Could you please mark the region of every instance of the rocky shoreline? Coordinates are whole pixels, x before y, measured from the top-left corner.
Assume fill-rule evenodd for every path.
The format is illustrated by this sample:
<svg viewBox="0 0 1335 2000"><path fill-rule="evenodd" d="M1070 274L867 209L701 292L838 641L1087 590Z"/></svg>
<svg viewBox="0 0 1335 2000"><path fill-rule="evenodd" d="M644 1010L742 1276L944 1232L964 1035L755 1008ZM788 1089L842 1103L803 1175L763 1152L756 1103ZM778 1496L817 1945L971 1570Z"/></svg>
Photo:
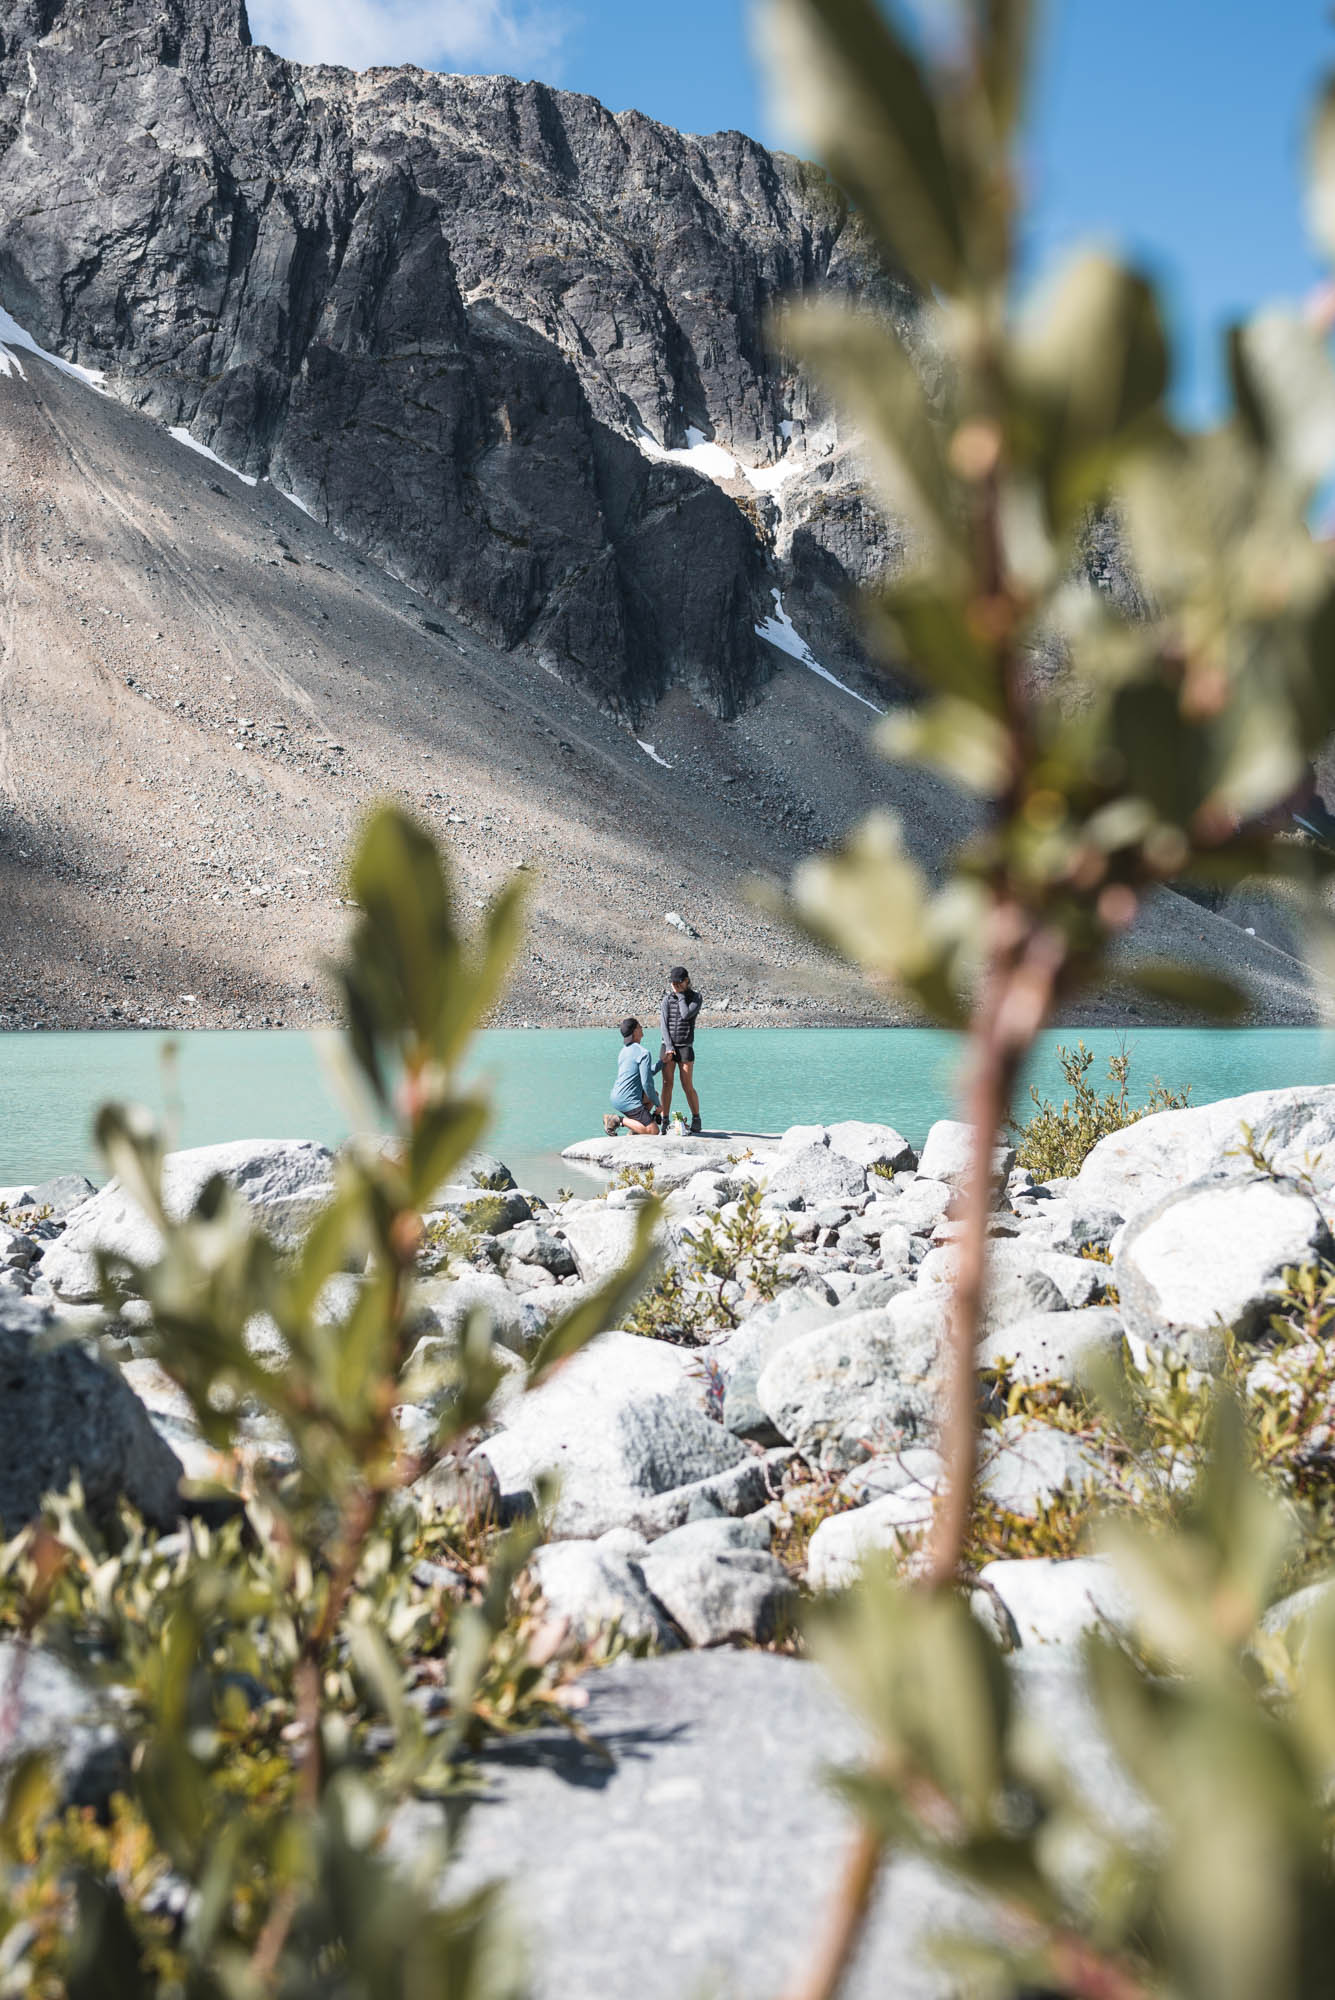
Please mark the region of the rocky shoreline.
<svg viewBox="0 0 1335 2000"><path fill-rule="evenodd" d="M488 1802L471 1820L456 1880L520 1874L540 1996L568 2000L594 1989L674 1996L705 1972L743 1966L753 1992L792 1976L834 1877L849 1822L820 1788L819 1763L856 1753L860 1731L791 1640L803 1599L848 1585L867 1556L911 1557L941 1484L942 1342L958 1232L951 1210L966 1167L968 1128L938 1122L918 1154L891 1126L847 1122L768 1135L586 1140L566 1150L573 1172L605 1178L603 1190L545 1204L486 1156L436 1199L417 1288L422 1355L448 1348L475 1307L487 1309L508 1375L493 1427L431 1482L504 1518L527 1512L550 1474L561 1482L529 1574L554 1621L592 1641L615 1633L641 1652L586 1676L589 1733L607 1735L614 1762L595 1782L570 1745L496 1758ZM1173 1469L1105 1449L1098 1435L1044 1414L1114 1360L1143 1375L1175 1354L1204 1372L1218 1367L1223 1329L1259 1343L1291 1269L1335 1262L1335 1086L1272 1091L1152 1116L1099 1142L1075 1178L1038 1184L999 1149L980 1398L986 1411L979 1499L1017 1538L1057 1505L1147 1494ZM152 1357L142 1307L102 1321L95 1254L152 1257L157 1232L121 1188L69 1180L0 1190L0 1517L11 1534L79 1469L92 1512L127 1498L163 1530L180 1518L179 1481L233 1477L193 1426L185 1400ZM1103 1556L1015 1553L981 1565L973 1604L1010 1647L1018 1695L1056 1732L1077 1783L1117 1786L1108 1748L1087 1736L1079 1639L1131 1618L1123 1590ZM519 1394L523 1363L554 1319L622 1263L648 1199L661 1198L660 1269L688 1329L672 1340L612 1326L534 1393ZM184 1213L212 1173L223 1173L280 1245L293 1243L331 1190L332 1156L314 1144L241 1142L168 1156L164 1180L168 1209ZM928 1871L903 1862L890 1870L854 1991L947 1995L951 1986L915 1957L923 1929L958 1917L958 1897ZM20 1738L59 1746L71 1798L96 1797L116 1768L116 1731L52 1659L30 1685ZM706 1286L699 1245L728 1233L761 1249ZM239 1476L283 1450L259 1420L246 1428ZM726 1855L731 1887L721 1909L695 1891L713 1852ZM773 1864L776 1837L808 1853L797 1892ZM438 1809L423 1803L401 1814L393 1838L406 1851ZM247 1338L265 1366L283 1365L275 1328L254 1320ZM353 1272L330 1282L324 1309L343 1318L360 1283ZM408 1442L431 1427L432 1406L404 1401L399 1423ZM584 1922L565 1921L573 1882L600 1878ZM1285 1364L1258 1347L1246 1384L1260 1393ZM1313 1409L1311 1449L1322 1450L1332 1412Z"/></svg>

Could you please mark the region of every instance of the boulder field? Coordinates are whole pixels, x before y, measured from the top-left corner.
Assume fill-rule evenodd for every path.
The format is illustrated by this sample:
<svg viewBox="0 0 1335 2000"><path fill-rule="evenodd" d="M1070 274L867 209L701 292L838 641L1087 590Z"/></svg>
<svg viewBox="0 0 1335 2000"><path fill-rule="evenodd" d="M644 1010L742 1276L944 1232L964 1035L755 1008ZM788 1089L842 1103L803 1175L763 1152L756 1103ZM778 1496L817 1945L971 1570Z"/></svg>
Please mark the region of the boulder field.
<svg viewBox="0 0 1335 2000"><path fill-rule="evenodd" d="M890 1126L852 1122L759 1136L583 1140L565 1154L589 1190L548 1204L484 1159L438 1198L451 1252L419 1282L420 1341L440 1351L478 1303L488 1307L511 1380L454 1474L506 1516L530 1508L546 1475L560 1483L530 1576L552 1615L593 1640L616 1630L650 1652L589 1674L586 1726L613 1749L611 1775L571 1744L496 1754L492 1793L472 1816L455 1872L465 1884L499 1873L520 1878L540 1997L562 2000L599 1989L614 1958L626 1991L669 1995L744 1961L769 1990L792 1976L837 1870L848 1821L818 1780L821 1763L856 1753L859 1729L809 1662L754 1650L784 1641L806 1595L846 1587L870 1555L908 1556L926 1528L941 1479L942 1365L963 1151L958 1127L934 1127L920 1155ZM1335 1087L1297 1087L1153 1116L1100 1142L1074 1178L1040 1183L998 1153L987 1320L979 1355L982 1495L1021 1522L1060 1497L1121 1493L1151 1472L1033 1414L1004 1415L997 1384L1083 1388L1118 1356L1133 1370L1169 1350L1208 1370L1229 1327L1246 1343L1262 1333L1293 1265L1335 1261ZM121 1189L67 1182L0 1190L0 1520L9 1534L78 1472L95 1511L127 1497L161 1528L177 1518L177 1480L214 1469L181 1396L151 1356L143 1309L104 1324L96 1304L96 1256L151 1257L155 1233ZM974 1607L1009 1647L1019 1696L1060 1730L1085 1782L1115 1783L1105 1748L1090 1735L1077 1642L1091 1629L1125 1630L1134 1612L1104 1558L1012 1557L982 1569ZM650 1173L661 1206L660 1267L693 1306L689 1344L611 1326L534 1394L518 1394L518 1367L556 1317L606 1276L628 1249ZM211 1172L222 1172L280 1244L288 1244L332 1188L332 1156L311 1144L248 1142L170 1156L166 1202L183 1212ZM923 1929L955 1920L953 1893L914 1863L888 1872L854 1991L947 1995L951 1988L915 1952ZM693 1246L753 1212L771 1239L764 1266L703 1287ZM52 1695L82 1751L70 1795L83 1797L115 1763L114 1730L53 1677ZM733 1768L763 1842L714 1815ZM577 1927L562 1922L569 1884L600 1877L599 1900ZM692 1886L727 1854L728 1898L698 1898ZM322 1309L340 1318L360 1281L351 1273L331 1284ZM283 1449L257 1419L241 1464ZM404 1433L426 1431L430 1407L404 1402ZM409 1842L426 1804L400 1816L394 1841ZM256 1352L273 1351L277 1330L254 1325ZM791 1848L805 1857L797 1873L770 1863ZM591 1857L620 1857L604 1877Z"/></svg>

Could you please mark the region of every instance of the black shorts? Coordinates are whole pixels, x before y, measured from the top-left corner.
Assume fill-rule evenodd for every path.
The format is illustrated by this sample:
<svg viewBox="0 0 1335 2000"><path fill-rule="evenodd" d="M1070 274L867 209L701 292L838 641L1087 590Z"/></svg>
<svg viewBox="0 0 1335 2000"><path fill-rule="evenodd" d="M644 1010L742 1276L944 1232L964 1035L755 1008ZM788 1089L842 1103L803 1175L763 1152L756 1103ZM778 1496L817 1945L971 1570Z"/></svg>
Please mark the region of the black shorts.
<svg viewBox="0 0 1335 2000"><path fill-rule="evenodd" d="M660 1051L660 1060L675 1059L678 1064L693 1064L695 1060L694 1042L675 1047L661 1044Z"/></svg>

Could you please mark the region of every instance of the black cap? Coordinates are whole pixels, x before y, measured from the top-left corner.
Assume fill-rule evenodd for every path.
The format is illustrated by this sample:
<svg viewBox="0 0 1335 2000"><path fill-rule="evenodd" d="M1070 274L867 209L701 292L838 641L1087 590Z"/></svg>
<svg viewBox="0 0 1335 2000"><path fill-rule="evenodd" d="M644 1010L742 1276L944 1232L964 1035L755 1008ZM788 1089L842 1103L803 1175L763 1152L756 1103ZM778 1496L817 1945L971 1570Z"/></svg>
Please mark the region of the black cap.
<svg viewBox="0 0 1335 2000"><path fill-rule="evenodd" d="M627 1016L620 1023L620 1032L624 1042L630 1043L641 1024L634 1016Z"/></svg>
<svg viewBox="0 0 1335 2000"><path fill-rule="evenodd" d="M685 966L679 965L673 967L669 974L669 982L673 984L689 980L689 973Z"/></svg>

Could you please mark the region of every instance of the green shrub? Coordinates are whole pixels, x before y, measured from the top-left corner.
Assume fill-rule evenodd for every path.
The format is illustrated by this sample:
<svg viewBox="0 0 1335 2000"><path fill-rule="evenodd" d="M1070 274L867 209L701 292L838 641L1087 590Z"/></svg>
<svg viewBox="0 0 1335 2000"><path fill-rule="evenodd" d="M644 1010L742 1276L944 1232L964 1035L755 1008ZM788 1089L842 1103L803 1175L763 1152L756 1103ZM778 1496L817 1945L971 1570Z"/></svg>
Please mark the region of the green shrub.
<svg viewBox="0 0 1335 2000"><path fill-rule="evenodd" d="M976 1565L997 1556L1068 1555L1087 1545L1092 1525L1109 1514L1132 1513L1168 1531L1181 1523L1208 1468L1221 1408L1237 1409L1241 1450L1249 1473L1299 1524L1285 1581L1291 1585L1335 1560L1335 1496L1324 1428L1335 1407L1335 1267L1316 1265L1288 1271L1263 1341L1243 1344L1222 1328L1218 1373L1203 1373L1172 1347L1148 1351L1145 1368L1105 1367L1087 1394L1060 1384L1012 1385L1002 1364L991 1376L1005 1416L1028 1416L1092 1443L1115 1474L1112 1486L1064 1494L1035 1522L1003 1514L982 1500L971 1523L970 1560Z"/></svg>
<svg viewBox="0 0 1335 2000"><path fill-rule="evenodd" d="M691 1238L689 1275L708 1292L713 1325L736 1326L740 1316L729 1294L729 1287L742 1282L751 1296L765 1302L771 1299L784 1282L777 1268L777 1259L792 1249L791 1225L781 1216L772 1220L763 1207L763 1186L747 1182L733 1204L734 1213L725 1220L721 1211L710 1211L699 1234Z"/></svg>
<svg viewBox="0 0 1335 2000"><path fill-rule="evenodd" d="M689 1288L678 1269L671 1266L641 1292L625 1322L625 1329L646 1337L664 1339L677 1344L695 1344L713 1330L705 1299L698 1290Z"/></svg>
<svg viewBox="0 0 1335 2000"><path fill-rule="evenodd" d="M742 1316L732 1296L734 1286L742 1284L748 1301L770 1301L784 1282L776 1261L792 1247L791 1228L785 1220L771 1220L763 1207L763 1187L747 1184L736 1201L734 1213L725 1219L721 1210L709 1211L686 1241L685 1269L670 1268L642 1293L626 1323L628 1331L688 1343L737 1324Z"/></svg>
<svg viewBox="0 0 1335 2000"><path fill-rule="evenodd" d="M1040 1181L1075 1175L1094 1146L1108 1134L1124 1129L1154 1112L1187 1106L1190 1090L1172 1092L1156 1077L1146 1103L1132 1106L1129 1093L1130 1053L1125 1048L1108 1059L1107 1076L1111 1088L1101 1095L1088 1078L1095 1058L1081 1040L1073 1050L1060 1044L1056 1053L1071 1094L1058 1104L1040 1097L1034 1085L1029 1088L1035 1111L1023 1126L1011 1121L1010 1129L1016 1141L1016 1165L1027 1169Z"/></svg>

